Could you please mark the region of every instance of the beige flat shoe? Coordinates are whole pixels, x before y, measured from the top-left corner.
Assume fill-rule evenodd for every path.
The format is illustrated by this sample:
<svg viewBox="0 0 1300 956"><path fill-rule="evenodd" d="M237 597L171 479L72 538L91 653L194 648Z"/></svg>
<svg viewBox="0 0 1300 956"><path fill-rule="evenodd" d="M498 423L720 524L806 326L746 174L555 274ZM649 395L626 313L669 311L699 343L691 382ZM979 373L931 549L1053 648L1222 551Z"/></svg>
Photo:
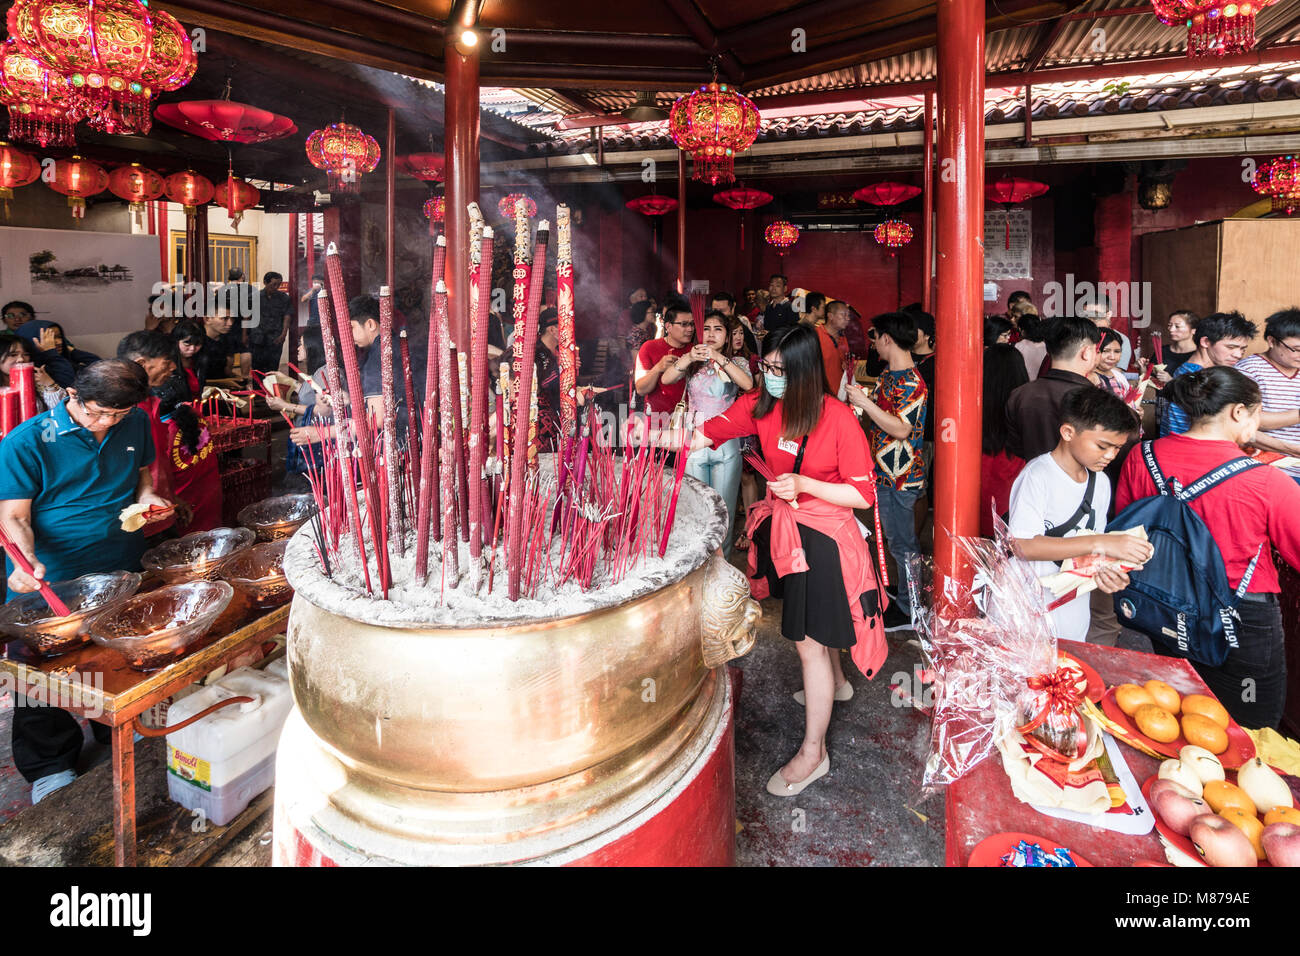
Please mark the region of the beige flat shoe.
<svg viewBox="0 0 1300 956"><path fill-rule="evenodd" d="M847 681L835 690L833 697L835 701L843 702L852 699L854 692L853 686ZM801 706L806 706L806 696L805 691L801 689L793 694L794 700Z"/></svg>
<svg viewBox="0 0 1300 956"><path fill-rule="evenodd" d="M811 774L803 780L797 783L789 783L782 776L779 769L769 780L766 789L772 795L783 797L791 797L799 794L811 784L829 772L830 767L829 752L823 760Z"/></svg>

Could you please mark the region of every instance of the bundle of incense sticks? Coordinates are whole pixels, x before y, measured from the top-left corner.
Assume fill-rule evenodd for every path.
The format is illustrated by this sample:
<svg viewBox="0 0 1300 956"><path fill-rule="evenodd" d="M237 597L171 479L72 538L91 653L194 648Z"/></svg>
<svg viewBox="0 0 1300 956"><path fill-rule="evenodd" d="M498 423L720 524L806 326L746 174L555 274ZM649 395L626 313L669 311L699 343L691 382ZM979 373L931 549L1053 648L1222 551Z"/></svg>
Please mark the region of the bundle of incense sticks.
<svg viewBox="0 0 1300 956"><path fill-rule="evenodd" d="M9 556L15 567L34 578L35 574L34 568L14 542L0 530L0 545ZM59 617L65 617L72 613L46 582L38 579L38 587L39 591L52 611Z"/></svg>

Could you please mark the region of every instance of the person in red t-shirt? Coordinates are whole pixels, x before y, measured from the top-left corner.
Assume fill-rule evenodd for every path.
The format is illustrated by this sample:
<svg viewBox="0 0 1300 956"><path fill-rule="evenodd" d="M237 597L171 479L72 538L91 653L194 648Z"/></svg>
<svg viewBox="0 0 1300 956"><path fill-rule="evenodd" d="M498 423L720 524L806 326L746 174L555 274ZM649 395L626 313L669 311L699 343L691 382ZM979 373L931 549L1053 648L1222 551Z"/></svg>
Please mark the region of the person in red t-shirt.
<svg viewBox="0 0 1300 956"><path fill-rule="evenodd" d="M646 341L638 351L634 376L636 393L646 397L646 411L662 415L670 415L684 394L685 379L666 385L661 382L661 375L689 352L694 335L695 324L690 309L676 304L667 307L664 316L664 338ZM685 372L690 362L683 362L680 371Z"/></svg>
<svg viewBox="0 0 1300 956"><path fill-rule="evenodd" d="M1250 728L1276 727L1282 717L1286 693L1286 662L1277 573L1272 554L1274 547L1291 566L1300 568L1300 486L1285 473L1269 465L1247 469L1190 502L1190 507L1203 519L1222 554L1229 586L1236 590L1256 553L1260 556L1245 594L1239 603L1238 648L1231 649L1220 667L1192 664L1237 723ZM1251 443L1259 426L1262 403L1259 387L1245 375L1228 366L1213 366L1178 377L1164 387L1171 401L1186 411L1192 425L1185 433L1169 435L1154 442L1152 447L1158 466L1168 480L1187 486L1225 463L1243 456L1241 446ZM1157 494L1155 485L1138 447L1126 458L1115 497L1118 510L1135 500ZM1157 644L1157 653L1173 655Z"/></svg>

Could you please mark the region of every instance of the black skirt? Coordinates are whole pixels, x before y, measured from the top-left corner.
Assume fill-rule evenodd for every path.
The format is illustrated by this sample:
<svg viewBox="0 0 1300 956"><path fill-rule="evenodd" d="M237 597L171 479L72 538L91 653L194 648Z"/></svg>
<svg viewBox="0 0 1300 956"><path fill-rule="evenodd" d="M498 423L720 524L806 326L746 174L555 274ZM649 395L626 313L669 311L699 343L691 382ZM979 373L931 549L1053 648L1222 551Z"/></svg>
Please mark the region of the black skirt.
<svg viewBox="0 0 1300 956"><path fill-rule="evenodd" d="M829 648L848 649L856 643L852 615L845 589L838 547L832 538L802 524L798 525L801 542L809 570L779 577L770 557L770 518L755 529L752 545L757 548L757 574L767 578L771 597L783 599L781 632L789 640L800 641L806 636ZM879 613L879 596L874 589L859 596L864 615L869 621Z"/></svg>

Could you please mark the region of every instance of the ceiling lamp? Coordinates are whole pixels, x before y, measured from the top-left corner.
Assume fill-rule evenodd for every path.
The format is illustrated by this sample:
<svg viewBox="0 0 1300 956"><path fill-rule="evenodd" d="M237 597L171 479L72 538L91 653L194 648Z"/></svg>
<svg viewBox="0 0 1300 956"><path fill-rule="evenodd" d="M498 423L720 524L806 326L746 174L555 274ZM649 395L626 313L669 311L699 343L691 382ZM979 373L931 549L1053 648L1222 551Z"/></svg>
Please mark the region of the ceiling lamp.
<svg viewBox="0 0 1300 956"><path fill-rule="evenodd" d="M9 135L15 140L37 144L44 148L52 146L70 148L75 146L74 127L80 117L72 90L67 78L23 53L12 39L7 39L0 46L0 102L7 108L9 117Z"/></svg>
<svg viewBox="0 0 1300 956"><path fill-rule="evenodd" d="M298 127L290 118L250 105L227 99L185 101L163 104L156 108L154 115L158 120L182 131L210 141L246 144L261 143L298 133Z"/></svg>
<svg viewBox="0 0 1300 956"><path fill-rule="evenodd" d="M752 101L743 95L715 81L676 100L669 115L669 133L680 150L691 153L693 160L692 178L716 185L721 182L734 182L734 156L753 144L758 131L761 116Z"/></svg>
<svg viewBox="0 0 1300 956"><path fill-rule="evenodd" d="M216 205L227 210L230 219L237 232L245 210L254 207L260 199L260 191L244 180L229 174L227 179L214 187L214 200Z"/></svg>
<svg viewBox="0 0 1300 956"><path fill-rule="evenodd" d="M800 232L799 227L788 221L778 220L768 225L765 230L764 237L766 242L779 250L780 254L783 258L785 250L792 246L797 242Z"/></svg>
<svg viewBox="0 0 1300 956"><path fill-rule="evenodd" d="M873 233L875 240L881 245L891 250L890 256L894 255L893 251L906 245L912 241L914 234L912 227L905 222L895 219L890 219L878 224Z"/></svg>
<svg viewBox="0 0 1300 956"><path fill-rule="evenodd" d="M714 194L713 200L732 209L741 212L740 229L740 247L743 251L745 245L745 212L769 204L774 198L771 194L761 190L741 185Z"/></svg>
<svg viewBox="0 0 1300 956"><path fill-rule="evenodd" d="M146 202L157 199L162 196L165 188L163 179L159 174L135 162L113 170L108 177L108 190L120 198L128 201L130 211L142 227Z"/></svg>
<svg viewBox="0 0 1300 956"><path fill-rule="evenodd" d="M9 203L13 195L13 189L30 184L40 176L41 167L36 158L25 152L4 142L0 142L0 200L4 201L6 219L9 213Z"/></svg>
<svg viewBox="0 0 1300 956"><path fill-rule="evenodd" d="M1156 14L1165 25L1185 25L1188 30L1187 56L1192 57L1211 55L1220 56L1249 52L1255 43L1255 18L1258 13L1278 0L1247 0L1243 2L1229 2L1225 0L1151 0Z"/></svg>
<svg viewBox="0 0 1300 956"><path fill-rule="evenodd" d="M916 186L892 182L883 182L861 188L853 194L854 200L878 206L893 206L911 199L921 194L922 189Z"/></svg>
<svg viewBox="0 0 1300 956"><path fill-rule="evenodd" d="M194 75L196 63L189 36L173 16L163 11L152 11L144 0L17 0L8 12L8 31L23 52L68 78L81 113L93 129L112 134L147 134L151 127L150 102L155 95L183 87Z"/></svg>
<svg viewBox="0 0 1300 956"><path fill-rule="evenodd" d="M1271 198L1273 212L1284 212L1289 216L1300 203L1300 160L1290 155L1277 158L1257 168L1251 182L1252 187L1260 194Z"/></svg>
<svg viewBox="0 0 1300 956"><path fill-rule="evenodd" d="M49 184L54 190L68 196L68 204L71 208L73 219L84 219L86 198L103 192L108 186L109 178L107 172L98 164L84 159L79 156L74 156L69 159L56 161L54 179Z"/></svg>
<svg viewBox="0 0 1300 956"><path fill-rule="evenodd" d="M311 133L306 142L306 155L314 167L327 171L330 193L354 194L358 192L360 175L374 171L382 153L375 139L356 127L345 123L337 123Z"/></svg>
<svg viewBox="0 0 1300 956"><path fill-rule="evenodd" d="M164 182L165 194L170 201L182 204L187 217L196 216L197 207L211 201L215 193L213 183L205 177L191 170L187 170L167 176Z"/></svg>
<svg viewBox="0 0 1300 956"><path fill-rule="evenodd" d="M404 155L397 158L397 169L409 176L427 182L442 182L444 178L445 156L440 153L425 152Z"/></svg>
<svg viewBox="0 0 1300 956"><path fill-rule="evenodd" d="M438 232L437 225L445 222L445 197L437 196L426 200L423 209L424 214L430 223L430 236L436 236Z"/></svg>
<svg viewBox="0 0 1300 956"><path fill-rule="evenodd" d="M1041 182L1008 176L986 185L985 190L988 201L1001 205L1006 213L1005 236L1005 248L1010 249L1009 206L1046 194L1049 188L1047 184Z"/></svg>
<svg viewBox="0 0 1300 956"><path fill-rule="evenodd" d="M503 218L511 222L515 221L515 209L517 201L523 200L525 206L526 214L530 219L537 215L537 204L529 197L521 193L512 193L502 198L498 204L498 209Z"/></svg>
<svg viewBox="0 0 1300 956"><path fill-rule="evenodd" d="M669 118L669 113L657 105L657 94L647 91L637 92L634 103L620 111L620 115L632 122L660 122Z"/></svg>

